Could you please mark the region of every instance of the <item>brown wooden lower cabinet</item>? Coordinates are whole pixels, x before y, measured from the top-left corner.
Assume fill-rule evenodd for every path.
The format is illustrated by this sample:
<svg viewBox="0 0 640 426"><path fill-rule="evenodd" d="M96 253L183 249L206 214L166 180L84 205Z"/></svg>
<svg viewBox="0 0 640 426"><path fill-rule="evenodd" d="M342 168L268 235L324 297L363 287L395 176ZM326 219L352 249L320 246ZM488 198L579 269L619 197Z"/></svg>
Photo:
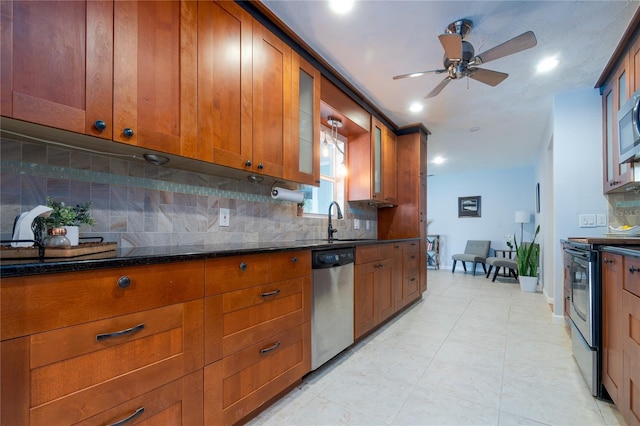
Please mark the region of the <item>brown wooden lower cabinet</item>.
<svg viewBox="0 0 640 426"><path fill-rule="evenodd" d="M623 328L623 382L622 397L616 405L618 406L625 419L629 425L640 425L640 297L639 297L623 289L622 304ZM634 278L638 281L640 278Z"/></svg>
<svg viewBox="0 0 640 426"><path fill-rule="evenodd" d="M640 298L636 292L640 289L640 258L631 256L611 253L604 251L602 255L603 301L603 367L602 376L604 385L628 425L640 425Z"/></svg>
<svg viewBox="0 0 640 426"><path fill-rule="evenodd" d="M233 355L206 366L204 370L205 396L204 400L206 425L234 424L248 415L300 380L310 369L310 321L257 343Z"/></svg>
<svg viewBox="0 0 640 426"><path fill-rule="evenodd" d="M622 302L623 256L605 252L602 256L602 311L604 320L602 330L603 347L602 362L602 381L615 404L619 402L619 394L621 390L623 372L622 359L623 342L622 337Z"/></svg>
<svg viewBox="0 0 640 426"><path fill-rule="evenodd" d="M394 263L396 262L393 243L356 247L356 256L354 290L354 299L355 339L360 338L390 317L396 312L397 278Z"/></svg>

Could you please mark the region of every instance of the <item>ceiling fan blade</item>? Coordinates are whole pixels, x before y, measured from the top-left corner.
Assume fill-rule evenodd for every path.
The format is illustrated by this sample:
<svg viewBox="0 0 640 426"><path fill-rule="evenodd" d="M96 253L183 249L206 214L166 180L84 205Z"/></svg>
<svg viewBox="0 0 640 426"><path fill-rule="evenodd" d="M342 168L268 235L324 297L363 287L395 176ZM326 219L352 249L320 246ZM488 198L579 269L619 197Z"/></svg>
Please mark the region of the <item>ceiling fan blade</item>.
<svg viewBox="0 0 640 426"><path fill-rule="evenodd" d="M450 77L447 77L443 80L433 89L425 96L425 100L429 98L434 97L440 93L447 85L451 79Z"/></svg>
<svg viewBox="0 0 640 426"><path fill-rule="evenodd" d="M533 47L538 43L534 33L532 31L528 31L486 51L476 56L471 63L473 65L478 65L510 55L527 49Z"/></svg>
<svg viewBox="0 0 640 426"><path fill-rule="evenodd" d="M469 77L475 80L479 81L483 83L491 86L495 86L499 84L506 79L510 75L505 73L489 70L478 68L474 68L471 73L468 74Z"/></svg>
<svg viewBox="0 0 640 426"><path fill-rule="evenodd" d="M462 37L458 34L442 34L438 36L446 55L450 60L462 60Z"/></svg>
<svg viewBox="0 0 640 426"><path fill-rule="evenodd" d="M438 74L442 73L446 71L445 69L438 69L434 70L428 70L424 71L405 74L401 75L397 75L393 77L393 80L395 80L407 78L418 77L424 75L428 73L434 73Z"/></svg>

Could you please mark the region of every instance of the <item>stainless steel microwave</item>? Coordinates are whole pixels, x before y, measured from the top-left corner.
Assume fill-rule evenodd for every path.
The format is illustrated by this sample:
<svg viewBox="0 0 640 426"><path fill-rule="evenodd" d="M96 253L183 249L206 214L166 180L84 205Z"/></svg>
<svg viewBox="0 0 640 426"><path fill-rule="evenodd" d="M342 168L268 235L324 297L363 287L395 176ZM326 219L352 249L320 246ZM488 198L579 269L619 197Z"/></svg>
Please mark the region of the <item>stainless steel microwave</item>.
<svg viewBox="0 0 640 426"><path fill-rule="evenodd" d="M618 110L618 130L619 152L619 162L622 163L640 159L640 89L634 93L634 95Z"/></svg>

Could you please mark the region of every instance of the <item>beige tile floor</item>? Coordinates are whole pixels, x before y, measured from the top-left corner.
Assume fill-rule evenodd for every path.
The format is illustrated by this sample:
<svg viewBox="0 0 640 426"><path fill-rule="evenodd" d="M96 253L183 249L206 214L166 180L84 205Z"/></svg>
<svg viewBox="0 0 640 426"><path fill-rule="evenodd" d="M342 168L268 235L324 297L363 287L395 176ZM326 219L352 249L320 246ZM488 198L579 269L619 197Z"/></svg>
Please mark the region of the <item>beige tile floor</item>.
<svg viewBox="0 0 640 426"><path fill-rule="evenodd" d="M493 283L481 274L476 276L447 270L428 270L428 290L421 301L366 339L305 377L299 386L250 422L252 425L625 425L624 421L614 406L591 396L572 357L568 332L565 326L552 324L549 306L541 293L523 293L512 279Z"/></svg>

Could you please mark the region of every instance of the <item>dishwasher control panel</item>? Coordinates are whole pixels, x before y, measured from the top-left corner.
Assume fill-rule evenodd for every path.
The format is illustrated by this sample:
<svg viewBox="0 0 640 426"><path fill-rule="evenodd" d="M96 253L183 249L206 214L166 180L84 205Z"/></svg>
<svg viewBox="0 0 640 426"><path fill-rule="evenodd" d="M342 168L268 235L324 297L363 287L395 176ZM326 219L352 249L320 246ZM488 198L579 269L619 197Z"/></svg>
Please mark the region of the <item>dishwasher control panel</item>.
<svg viewBox="0 0 640 426"><path fill-rule="evenodd" d="M312 269L328 268L353 263L355 258L355 253L353 248L341 248L343 249L320 250L312 252Z"/></svg>

